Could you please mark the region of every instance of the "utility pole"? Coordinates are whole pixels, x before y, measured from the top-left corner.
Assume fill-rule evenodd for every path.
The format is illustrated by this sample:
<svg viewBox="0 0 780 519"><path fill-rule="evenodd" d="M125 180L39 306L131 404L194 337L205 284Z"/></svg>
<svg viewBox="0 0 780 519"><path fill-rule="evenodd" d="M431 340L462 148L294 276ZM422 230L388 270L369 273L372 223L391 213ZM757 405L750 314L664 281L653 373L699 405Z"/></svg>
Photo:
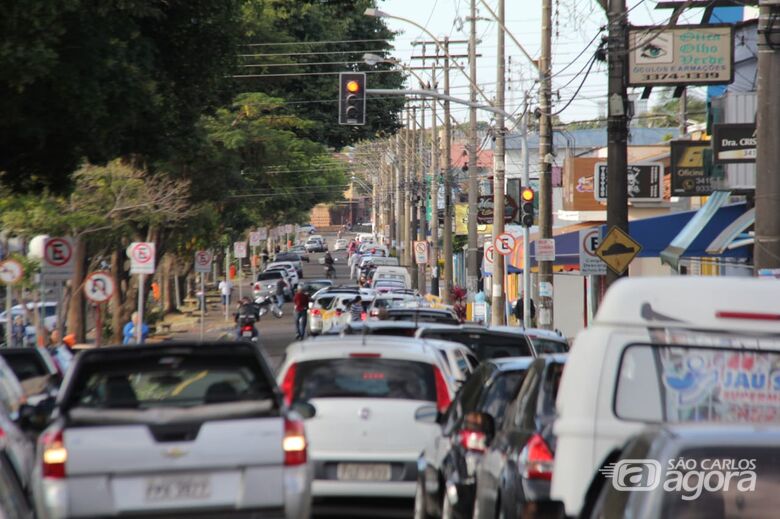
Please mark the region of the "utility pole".
<svg viewBox="0 0 780 519"><path fill-rule="evenodd" d="M412 202L411 198L413 193L410 180L411 176L411 157L414 151L411 145L412 121L411 108L407 104L407 124L406 131L404 135L404 147L405 151L404 164L404 175L403 179L405 192L404 201L404 214L402 223L404 228L403 257L402 265L409 267L411 263L410 259L412 236Z"/></svg>
<svg viewBox="0 0 780 519"><path fill-rule="evenodd" d="M780 162L780 147L777 140L780 135L780 107L778 103L776 90L780 80L780 27L777 23L780 12L780 6L775 2L761 0L758 30L759 37L758 78L757 143L757 160L755 238L754 253L756 273L761 268L780 268L780 220L777 201L780 196L780 181L777 176L777 169Z"/></svg>
<svg viewBox="0 0 780 519"><path fill-rule="evenodd" d="M395 209L396 250L399 263L403 264L403 230L404 210L403 205L404 201L403 182L403 150L402 135L403 130L402 127L396 135L395 176L395 194L396 198Z"/></svg>
<svg viewBox="0 0 780 519"><path fill-rule="evenodd" d="M412 286L419 290L419 270L416 264L413 249L413 243L417 239L418 231L418 203L419 194L418 175L417 138L418 127L417 114L417 106L412 107L412 130L407 144L410 150L412 168L409 175L409 197L411 230L408 251L409 249L409 267L411 271L411 278Z"/></svg>
<svg viewBox="0 0 780 519"><path fill-rule="evenodd" d="M679 131L680 137L687 135L687 89L683 87L681 95L679 99L679 116Z"/></svg>
<svg viewBox="0 0 780 519"><path fill-rule="evenodd" d="M453 238L452 234L453 218L451 172L451 151L452 133L451 124L450 101L445 99L444 104L445 134L443 171L444 181L444 229L443 233L444 263L444 275L443 300L446 304L451 302L451 291L453 284ZM444 46L445 51L444 62L444 95L450 96L449 39L445 37Z"/></svg>
<svg viewBox="0 0 780 519"><path fill-rule="evenodd" d="M530 264L530 228L524 225L522 228L523 242L523 271L522 280L523 316L523 327L527 328L532 326L531 319L530 303L531 295ZM523 162L522 183L523 187L530 186L530 175L528 141L528 122L530 118L528 92L526 92L524 98L524 116L522 122L522 158Z"/></svg>
<svg viewBox="0 0 780 519"><path fill-rule="evenodd" d="M439 247L438 243L439 235L438 231L439 227L438 218L438 155L439 151L438 147L437 112L437 104L436 100L432 100L431 107L432 114L431 131L431 160L430 164L431 182L430 195L431 217L431 239L432 243L431 256L432 260L431 293L434 295L439 295L438 278L439 280L438 265ZM431 73L432 77L430 86L433 90L437 90L436 75L436 64L434 63Z"/></svg>
<svg viewBox="0 0 780 519"><path fill-rule="evenodd" d="M469 110L468 181L468 227L467 270L466 287L469 293L473 294L477 292L478 272L478 264L477 205L479 192L478 181L477 155L478 151L477 134L477 109L472 105ZM476 78L476 0L470 0L470 29L468 50L469 60L469 73L472 80L470 84L470 101L476 104L477 94L475 86Z"/></svg>
<svg viewBox="0 0 780 519"><path fill-rule="evenodd" d="M627 152L627 141L628 129L626 84L627 68L627 16L625 0L610 0L608 7L608 119L607 214L607 230L616 227L628 233ZM607 287L621 277L608 268L606 279Z"/></svg>
<svg viewBox="0 0 780 519"><path fill-rule="evenodd" d="M539 185L539 233L541 239L552 239L552 185L551 181L552 165L552 134L551 83L552 4L552 0L542 0L542 35L541 54L539 62L540 83L539 94L541 116L539 122L539 154L540 162ZM551 289L553 284L552 261L537 261L539 268L539 279L540 293L538 297L538 325L545 329L551 329L554 323L553 308L553 298L546 296L541 296L541 287L547 287Z"/></svg>
<svg viewBox="0 0 780 519"><path fill-rule="evenodd" d="M418 156L419 162L418 177L419 185L417 194L418 206L418 220L417 241L426 241L426 223L425 200L425 166L424 162L425 140L425 103L423 98L420 108L421 112L419 134L419 141ZM427 293L426 286L426 265L422 263L417 266L418 274L418 291L423 295ZM436 100L432 100L434 105ZM423 84L420 88L424 88Z"/></svg>
<svg viewBox="0 0 780 519"><path fill-rule="evenodd" d="M494 166L493 203L493 244L504 231L504 212L505 200L504 196L505 160L505 117L501 114L496 114L496 134ZM492 300L491 325L505 325L504 262L504 256L496 252L494 259L492 278ZM503 27L505 16L505 0L498 0L498 13L500 24L497 34L497 72L496 107L502 111L505 107L505 40Z"/></svg>

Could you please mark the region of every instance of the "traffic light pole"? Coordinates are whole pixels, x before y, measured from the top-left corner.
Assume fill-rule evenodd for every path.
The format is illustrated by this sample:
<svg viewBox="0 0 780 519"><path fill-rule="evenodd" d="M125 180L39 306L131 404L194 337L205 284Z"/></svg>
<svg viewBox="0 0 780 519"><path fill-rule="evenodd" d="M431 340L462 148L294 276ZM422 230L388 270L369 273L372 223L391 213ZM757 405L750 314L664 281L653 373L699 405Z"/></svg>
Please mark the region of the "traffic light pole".
<svg viewBox="0 0 780 519"><path fill-rule="evenodd" d="M523 321L522 325L527 328L531 326L530 297L530 289L531 285L530 274L530 226L522 226L523 244L523 269L522 280L523 316ZM524 104L522 126L522 139L521 143L522 147L523 168L522 175L522 187L530 187L529 157L528 150L528 119L530 115L528 112L528 93L526 92L524 99Z"/></svg>
<svg viewBox="0 0 780 519"><path fill-rule="evenodd" d="M450 104L451 100L449 94L450 90L449 47L449 39L445 37L444 46L444 79L443 83L444 93L440 98L438 92L433 92L433 96L444 100L445 141L443 146L444 158L443 164L444 176L444 219L443 234L444 278L443 290L440 286L440 292L445 303L451 303L451 291L453 284L453 238L452 234L453 220L452 195L451 164L451 144L452 138ZM399 95L397 90L396 93L391 95Z"/></svg>
<svg viewBox="0 0 780 519"><path fill-rule="evenodd" d="M478 162L477 110L475 106L477 97L475 81L477 69L476 64L476 0L470 0L470 26L468 50L470 75L472 80L470 84L470 99L468 143L468 198L467 245L466 264L467 268L466 277L466 287L470 294L476 294L478 281L478 247L477 206L479 193Z"/></svg>
<svg viewBox="0 0 780 519"><path fill-rule="evenodd" d="M499 113L496 118L495 160L493 194L493 244L504 231L504 222L505 190L504 186L505 170L505 116ZM497 253L494 256L494 262L492 276L492 296L491 325L505 325L505 314L504 271L505 256ZM504 30L499 29L497 36L497 73L496 108L503 110L505 103L505 47ZM499 19L503 25L505 0L498 0Z"/></svg>

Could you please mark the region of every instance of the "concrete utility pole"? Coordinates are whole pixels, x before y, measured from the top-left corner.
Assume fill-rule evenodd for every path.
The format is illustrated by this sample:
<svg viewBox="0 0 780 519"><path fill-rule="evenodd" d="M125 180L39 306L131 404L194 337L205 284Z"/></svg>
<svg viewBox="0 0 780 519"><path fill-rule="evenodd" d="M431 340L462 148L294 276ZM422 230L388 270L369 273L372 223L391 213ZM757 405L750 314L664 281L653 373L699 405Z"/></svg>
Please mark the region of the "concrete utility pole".
<svg viewBox="0 0 780 519"><path fill-rule="evenodd" d="M608 113L607 220L607 230L616 227L628 233L627 150L628 123L626 83L628 54L627 53L627 16L625 0L610 0L607 13L608 17ZM620 277L608 268L606 279L607 287Z"/></svg>
<svg viewBox="0 0 780 519"><path fill-rule="evenodd" d="M432 264L431 291L432 295L439 295L438 278L439 278L438 267L439 247L438 243L439 235L438 231L439 227L438 218L438 178L439 174L438 167L438 156L439 150L438 146L437 113L437 102L432 99L431 108L432 112L431 135L431 160L430 164L431 184L430 195L431 217L431 240L432 244L431 253ZM431 89L437 90L436 75L436 66L434 63L431 73Z"/></svg>
<svg viewBox="0 0 780 519"><path fill-rule="evenodd" d="M780 81L780 26L777 21L780 16L780 5L766 0L761 0L758 31L759 37L758 75L757 150L756 208L754 258L756 270L763 268L780 268L780 215L778 211L778 200L780 200L780 180L777 173L780 160L780 107L776 91Z"/></svg>
<svg viewBox="0 0 780 519"><path fill-rule="evenodd" d="M412 155L414 151L411 145L412 123L413 119L411 113L411 109L407 104L407 124L404 136L405 161L404 162L404 178L403 178L405 194L404 199L404 215L403 223L404 229L403 260L402 264L407 267L411 265L410 255L411 257L412 227L412 201L413 189L410 181L411 177L411 163Z"/></svg>
<svg viewBox="0 0 780 519"><path fill-rule="evenodd" d="M466 288L472 294L476 292L478 279L478 264L477 205L479 196L477 157L478 152L477 121L477 109L472 105L469 110L468 179L468 230L467 273ZM472 80L470 84L470 102L476 103L477 95L475 81L476 83L476 0L470 0L470 29L468 50L469 58L469 74Z"/></svg>
<svg viewBox="0 0 780 519"><path fill-rule="evenodd" d="M404 157L403 140L401 134L404 129L400 129L396 136L395 175L395 194L396 198L395 209L396 249L399 262L403 262L403 248L404 212L403 171L403 163Z"/></svg>
<svg viewBox="0 0 780 519"><path fill-rule="evenodd" d="M445 134L443 170L444 182L444 226L443 235L444 273L443 300L446 304L451 302L451 291L453 284L453 238L452 234L453 218L451 172L451 151L452 133L451 124L450 101L445 99L444 104ZM444 46L444 95L449 96L450 92L449 39L445 37Z"/></svg>
<svg viewBox="0 0 780 519"><path fill-rule="evenodd" d="M539 233L541 239L552 239L552 185L551 181L552 165L552 135L551 80L552 7L552 0L542 0L542 35L541 54L539 62L540 83L539 92L539 106L541 113L539 124L539 154L540 162L539 185ZM538 295L538 308L537 317L538 325L542 328L551 329L554 323L553 308L553 301L551 297ZM537 261L539 268L539 287L553 287L552 261Z"/></svg>
<svg viewBox="0 0 780 519"><path fill-rule="evenodd" d="M409 205L410 211L409 217L410 225L410 238L408 242L408 262L411 272L411 278L412 286L419 290L419 286L418 269L415 261L413 249L413 243L417 238L417 233L418 221L417 217L418 211L417 202L419 195L419 188L417 180L418 176L418 170L417 143L416 136L418 131L417 108L415 105L412 109L412 126L411 133L407 136L408 140L407 144L409 151L409 156L411 163L408 180Z"/></svg>
<svg viewBox="0 0 780 519"><path fill-rule="evenodd" d="M503 115L497 113L496 120L496 134L494 164L493 203L494 207L493 230L493 243L504 231L504 212L505 200L504 196L505 160L505 119ZM494 256L493 272L491 324L496 325L505 325L504 261L504 256L497 253ZM499 28L497 35L497 72L496 107L503 110L505 106L505 43L504 30ZM503 27L505 17L505 0L498 0L498 16Z"/></svg>
<svg viewBox="0 0 780 519"><path fill-rule="evenodd" d="M419 135L419 142L418 157L419 161L418 178L419 184L417 196L418 196L418 218L417 241L426 241L426 230L425 193L426 189L425 182L425 166L424 162L425 146L425 104L422 99ZM418 265L418 289L421 295L427 294L426 283L426 265L423 263ZM432 104L435 104L436 100L432 100Z"/></svg>

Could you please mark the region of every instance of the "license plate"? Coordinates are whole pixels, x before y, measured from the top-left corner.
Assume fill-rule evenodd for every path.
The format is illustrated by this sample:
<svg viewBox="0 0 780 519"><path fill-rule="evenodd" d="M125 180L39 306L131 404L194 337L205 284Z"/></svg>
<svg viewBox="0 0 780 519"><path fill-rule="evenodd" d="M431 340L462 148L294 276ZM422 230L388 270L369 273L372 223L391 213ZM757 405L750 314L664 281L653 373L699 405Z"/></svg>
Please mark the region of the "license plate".
<svg viewBox="0 0 780 519"><path fill-rule="evenodd" d="M252 333L251 331L246 331L242 332L242 337L246 337L251 338L253 334Z"/></svg>
<svg viewBox="0 0 780 519"><path fill-rule="evenodd" d="M388 464L339 464L337 467L337 478L341 480L366 481L389 481L391 478L391 466Z"/></svg>
<svg viewBox="0 0 780 519"><path fill-rule="evenodd" d="M147 479L146 484L146 501L153 502L159 502L183 500L187 500L208 499L211 495L211 482L209 476L176 476L174 477L160 477Z"/></svg>

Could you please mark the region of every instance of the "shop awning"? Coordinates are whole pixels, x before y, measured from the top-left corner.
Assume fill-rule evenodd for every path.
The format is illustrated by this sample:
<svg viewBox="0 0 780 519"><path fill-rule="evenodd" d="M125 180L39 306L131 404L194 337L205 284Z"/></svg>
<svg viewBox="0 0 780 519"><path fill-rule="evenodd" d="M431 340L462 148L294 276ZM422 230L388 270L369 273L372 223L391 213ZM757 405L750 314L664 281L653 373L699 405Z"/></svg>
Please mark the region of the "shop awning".
<svg viewBox="0 0 780 519"><path fill-rule="evenodd" d="M728 249L753 244L753 238L744 234L755 222L755 208L751 208L735 220L720 233L707 247L706 252L709 254L719 255Z"/></svg>
<svg viewBox="0 0 780 519"><path fill-rule="evenodd" d="M660 254L661 262L670 265L673 269L677 270L680 258L709 224L716 215L721 207L726 204L730 196L730 191L716 191L710 196L705 204L692 216L688 222L665 249ZM727 225L731 223L730 220Z"/></svg>

